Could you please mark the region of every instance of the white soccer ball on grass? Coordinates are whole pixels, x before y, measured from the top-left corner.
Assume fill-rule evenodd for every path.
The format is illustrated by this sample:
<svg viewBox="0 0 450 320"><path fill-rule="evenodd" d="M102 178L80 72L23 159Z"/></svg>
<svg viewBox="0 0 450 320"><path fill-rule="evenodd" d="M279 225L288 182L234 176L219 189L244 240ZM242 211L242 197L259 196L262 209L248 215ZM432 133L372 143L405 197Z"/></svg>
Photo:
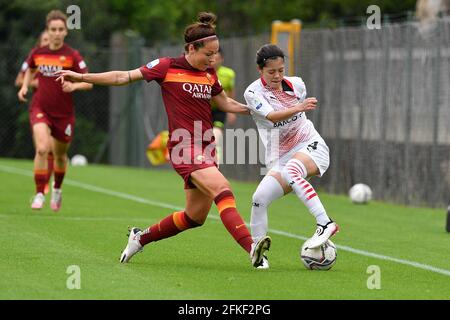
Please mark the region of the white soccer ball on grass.
<svg viewBox="0 0 450 320"><path fill-rule="evenodd" d="M349 196L352 202L356 204L367 204L372 198L372 192L371 188L367 185L366 184L358 183L351 187L349 191Z"/></svg>
<svg viewBox="0 0 450 320"><path fill-rule="evenodd" d="M78 154L76 155L74 155L71 159L71 165L74 166L86 166L88 164L88 160L87 159L84 155Z"/></svg>

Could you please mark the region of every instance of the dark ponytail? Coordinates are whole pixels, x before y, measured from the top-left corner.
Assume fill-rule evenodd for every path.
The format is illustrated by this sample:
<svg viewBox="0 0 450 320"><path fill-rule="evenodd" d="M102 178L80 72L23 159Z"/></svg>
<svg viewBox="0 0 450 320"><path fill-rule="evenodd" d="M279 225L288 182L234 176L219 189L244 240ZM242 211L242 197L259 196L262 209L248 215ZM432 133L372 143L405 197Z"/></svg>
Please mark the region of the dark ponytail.
<svg viewBox="0 0 450 320"><path fill-rule="evenodd" d="M196 50L197 49L204 46L204 41L201 39L209 40L209 39L213 40L216 35L215 27L216 15L212 13L208 12L199 12L197 19L198 21L186 27L184 35L185 45L185 50L188 51L189 44L193 44Z"/></svg>

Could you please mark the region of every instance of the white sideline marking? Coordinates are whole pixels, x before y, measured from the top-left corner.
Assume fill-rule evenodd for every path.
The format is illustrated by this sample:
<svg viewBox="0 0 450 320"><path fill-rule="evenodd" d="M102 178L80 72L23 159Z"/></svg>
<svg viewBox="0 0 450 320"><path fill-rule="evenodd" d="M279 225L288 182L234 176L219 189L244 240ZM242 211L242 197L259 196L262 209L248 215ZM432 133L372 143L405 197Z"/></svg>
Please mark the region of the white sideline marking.
<svg viewBox="0 0 450 320"><path fill-rule="evenodd" d="M124 193L111 190L83 183L68 179L65 179L63 183L84 189L116 197L141 203L178 211L183 210L184 208L161 202L146 199ZM378 254L341 245L337 245L338 249L360 255L401 264L406 265L425 270L445 275L450 277L450 270L443 269L428 265L416 262L392 257ZM26 170L0 165L0 170L4 172L22 175L32 177L32 173ZM292 238L303 240L309 239L306 237L278 230L268 229L271 233ZM100 218L99 216L98 220L133 220L138 221L145 220L144 218L140 219L126 218L123 219L119 218L106 217ZM64 217L65 219L76 220L95 220L98 218L82 217ZM212 218L216 220L221 219L217 215L208 214L208 218ZM8 217L5 215L0 215L0 218ZM249 222L245 224L249 227Z"/></svg>

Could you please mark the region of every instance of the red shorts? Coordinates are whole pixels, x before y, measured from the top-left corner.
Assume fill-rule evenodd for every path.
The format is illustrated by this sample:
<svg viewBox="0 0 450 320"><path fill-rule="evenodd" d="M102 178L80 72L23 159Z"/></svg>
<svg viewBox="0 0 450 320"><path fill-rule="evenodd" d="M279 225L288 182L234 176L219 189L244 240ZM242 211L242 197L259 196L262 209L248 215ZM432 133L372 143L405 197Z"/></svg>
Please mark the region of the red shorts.
<svg viewBox="0 0 450 320"><path fill-rule="evenodd" d="M217 167L215 144L211 144L197 147L193 145L183 146L177 145L169 149L171 164L174 169L184 180L184 189L193 189L197 187L190 181L190 176L192 172L210 167Z"/></svg>
<svg viewBox="0 0 450 320"><path fill-rule="evenodd" d="M56 118L50 116L38 108L35 107L29 110L30 115L29 119L31 128L32 129L35 124L40 123L46 123L49 127L51 131L51 135L57 140L64 143L69 143L72 141L73 137L75 122L75 116L71 115L67 117L59 118L61 117Z"/></svg>

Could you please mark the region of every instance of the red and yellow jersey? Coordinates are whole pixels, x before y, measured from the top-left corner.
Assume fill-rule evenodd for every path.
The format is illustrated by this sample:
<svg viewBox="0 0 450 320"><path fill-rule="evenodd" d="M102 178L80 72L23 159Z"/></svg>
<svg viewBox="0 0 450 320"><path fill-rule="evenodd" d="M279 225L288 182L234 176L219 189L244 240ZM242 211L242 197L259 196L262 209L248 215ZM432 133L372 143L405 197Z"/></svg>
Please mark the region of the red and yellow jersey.
<svg viewBox="0 0 450 320"><path fill-rule="evenodd" d="M212 68L202 71L191 67L184 55L177 58L167 57L154 60L145 65L140 68L141 73L146 81L156 80L160 84L163 100L168 117L169 129L170 135L169 148L170 148L182 141L173 136L175 130L180 129L177 134L183 135L183 128L190 134L190 143L199 142L203 145L208 144L213 141L212 128L212 119L210 105L211 97L217 95L223 90L217 77L215 70ZM211 136L209 141L203 141L203 137ZM204 133L208 130L211 130L211 135Z"/></svg>
<svg viewBox="0 0 450 320"><path fill-rule="evenodd" d="M64 44L59 50L50 50L49 46L33 49L27 59L23 68L37 69L36 77L39 82L39 88L33 96L31 108L38 107L43 111L53 117L66 117L74 114L73 98L71 93L63 92L61 82L57 82L55 72L63 69L70 70L80 73L87 73L88 69L82 57L79 52Z"/></svg>

